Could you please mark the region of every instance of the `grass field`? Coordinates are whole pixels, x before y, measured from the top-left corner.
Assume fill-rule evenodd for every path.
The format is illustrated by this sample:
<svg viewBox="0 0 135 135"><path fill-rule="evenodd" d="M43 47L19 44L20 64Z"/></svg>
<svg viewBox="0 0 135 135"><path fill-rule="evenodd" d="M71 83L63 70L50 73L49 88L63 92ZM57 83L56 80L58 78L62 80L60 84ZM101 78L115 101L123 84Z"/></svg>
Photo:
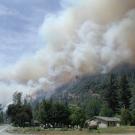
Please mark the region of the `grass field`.
<svg viewBox="0 0 135 135"><path fill-rule="evenodd" d="M129 126L131 127L127 127L111 128L101 129L90 131L88 129L84 129L81 131L77 130L65 129L50 129L46 130L38 128L13 128L11 131L10 129L10 133L16 133L25 134L40 135L99 135L97 134L106 135L114 135L118 134L123 135L123 134L128 135L135 135L135 127L133 127Z"/></svg>

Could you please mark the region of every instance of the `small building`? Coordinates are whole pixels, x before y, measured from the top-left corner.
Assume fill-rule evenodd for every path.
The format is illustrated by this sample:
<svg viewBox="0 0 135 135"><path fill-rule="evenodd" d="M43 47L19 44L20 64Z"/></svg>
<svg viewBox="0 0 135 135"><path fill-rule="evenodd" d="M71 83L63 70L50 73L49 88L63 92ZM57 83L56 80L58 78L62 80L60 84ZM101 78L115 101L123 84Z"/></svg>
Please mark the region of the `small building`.
<svg viewBox="0 0 135 135"><path fill-rule="evenodd" d="M112 127L119 127L120 125L120 118L112 117L106 117L96 116L95 115L94 120L97 121L98 125L99 128L103 128Z"/></svg>
<svg viewBox="0 0 135 135"><path fill-rule="evenodd" d="M42 124L38 121L36 120L34 120L32 124L34 125L32 126L38 127Z"/></svg>

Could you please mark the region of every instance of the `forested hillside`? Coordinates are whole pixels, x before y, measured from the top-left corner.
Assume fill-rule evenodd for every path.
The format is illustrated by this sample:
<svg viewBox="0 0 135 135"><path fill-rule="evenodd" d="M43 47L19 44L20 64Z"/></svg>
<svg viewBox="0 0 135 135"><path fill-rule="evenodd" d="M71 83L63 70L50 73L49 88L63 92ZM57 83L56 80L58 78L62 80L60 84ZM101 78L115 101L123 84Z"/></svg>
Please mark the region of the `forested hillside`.
<svg viewBox="0 0 135 135"><path fill-rule="evenodd" d="M125 66L120 66L114 69L110 72L106 74L93 75L93 76L90 75L84 76L73 81L56 89L56 92L52 95L52 99L56 101L62 102L70 104L76 104L84 109L88 118L89 118L95 115L104 115L106 116L119 115L123 107L130 110L134 110L135 104L134 106L135 96L135 68L132 66L123 65Z"/></svg>
<svg viewBox="0 0 135 135"><path fill-rule="evenodd" d="M115 76L115 80L116 78L118 85L120 82L120 80L123 75L126 75L127 77L130 89L132 89L133 90L135 86L135 68L129 67L125 66L127 67L118 67L114 69L109 73L105 74L100 74L91 76L91 75L84 76L73 81L60 87L55 90L57 91L53 94L52 98L56 100L68 102L75 103L82 103L90 99L90 97L94 97L95 96L103 98L105 92L108 88L107 86L109 82L111 74L112 74Z"/></svg>
<svg viewBox="0 0 135 135"><path fill-rule="evenodd" d="M62 127L70 125L74 126L79 125L80 127L84 127L84 124L87 119L91 119L94 116L100 116L111 117L113 116L121 118L121 124L126 125L135 125L135 71L133 67L124 66L124 68L122 67L117 68L106 74L94 75L93 76L89 75L81 77L82 78L77 77L77 79L66 84L56 89L52 96L49 99L49 95L46 99L46 92L40 91L39 96L36 100L31 102L26 99L22 102L22 93L15 93L13 96L13 104L8 106L7 115L11 120L11 122L15 125L23 126L27 126L25 122L29 122L29 125L34 125L33 121L36 120L45 125L47 125L46 128L51 127L47 124L51 124L53 128L54 127ZM21 115L20 113L21 110Z"/></svg>

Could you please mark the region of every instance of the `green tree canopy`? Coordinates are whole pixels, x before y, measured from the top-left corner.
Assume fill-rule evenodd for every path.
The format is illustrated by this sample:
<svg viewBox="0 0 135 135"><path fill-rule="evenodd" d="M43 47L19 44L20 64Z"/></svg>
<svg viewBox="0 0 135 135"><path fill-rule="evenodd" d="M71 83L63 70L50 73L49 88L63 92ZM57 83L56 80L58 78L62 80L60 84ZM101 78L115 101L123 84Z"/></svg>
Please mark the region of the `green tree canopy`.
<svg viewBox="0 0 135 135"><path fill-rule="evenodd" d="M130 109L129 108L130 106L131 92L129 88L129 85L128 80L126 75L124 75L121 77L120 86L120 95L121 99L120 97L121 106L124 108Z"/></svg>
<svg viewBox="0 0 135 135"><path fill-rule="evenodd" d="M121 121L122 125L130 125L131 123L131 115L129 110L128 109L122 108L121 111Z"/></svg>
<svg viewBox="0 0 135 135"><path fill-rule="evenodd" d="M105 93L105 100L108 107L109 108L114 112L112 113L116 113L118 110L119 107L118 96L119 98L118 93L118 85L116 77L114 74L111 74L110 77L110 79L107 87Z"/></svg>

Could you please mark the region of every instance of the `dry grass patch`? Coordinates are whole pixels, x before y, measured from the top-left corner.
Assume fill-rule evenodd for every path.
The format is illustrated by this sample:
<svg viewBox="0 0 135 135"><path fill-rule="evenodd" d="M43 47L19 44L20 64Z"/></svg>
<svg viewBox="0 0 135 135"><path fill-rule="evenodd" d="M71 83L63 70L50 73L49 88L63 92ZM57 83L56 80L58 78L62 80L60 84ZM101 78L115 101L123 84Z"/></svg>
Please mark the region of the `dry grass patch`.
<svg viewBox="0 0 135 135"><path fill-rule="evenodd" d="M40 135L115 135L117 134L122 135L126 134L124 135L135 135L135 127L121 127L117 128L111 128L101 129L90 131L88 129L84 129L81 131L77 130L65 129L49 129L33 128L14 128L8 132L15 134L13 135L18 134L25 134Z"/></svg>

